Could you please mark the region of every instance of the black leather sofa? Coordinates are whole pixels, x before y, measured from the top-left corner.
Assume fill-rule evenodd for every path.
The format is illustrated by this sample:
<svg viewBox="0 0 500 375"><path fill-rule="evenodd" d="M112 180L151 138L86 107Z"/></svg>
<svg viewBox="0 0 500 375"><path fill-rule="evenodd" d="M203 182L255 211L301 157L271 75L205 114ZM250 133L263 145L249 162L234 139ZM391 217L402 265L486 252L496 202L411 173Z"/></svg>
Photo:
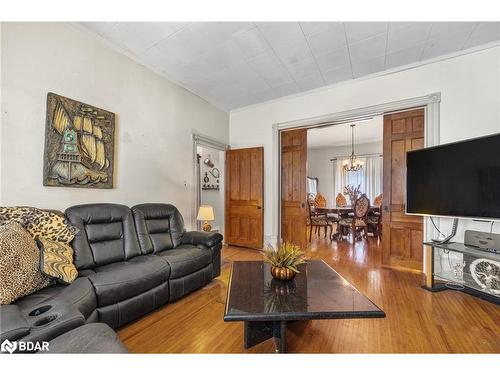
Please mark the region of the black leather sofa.
<svg viewBox="0 0 500 375"><path fill-rule="evenodd" d="M79 273L78 278L70 285L55 284L22 298L11 305L1 306L0 342L5 339L21 341L44 341L55 340L54 348L63 348L68 331L87 332L97 328L79 326L98 322L105 323L115 329L132 321L207 284L214 278L220 275L222 236L217 233L189 232L185 230L182 216L174 206L169 204L142 204L132 207L114 204L87 204L68 208L65 214L70 223L80 230L72 242L74 253L74 261ZM95 351L95 346L81 343L75 347L84 350ZM119 348L101 343L103 348L108 348L110 352L121 352ZM83 337L94 337L94 334L82 334ZM102 337L113 337L104 331ZM67 348L74 347L68 342Z"/></svg>

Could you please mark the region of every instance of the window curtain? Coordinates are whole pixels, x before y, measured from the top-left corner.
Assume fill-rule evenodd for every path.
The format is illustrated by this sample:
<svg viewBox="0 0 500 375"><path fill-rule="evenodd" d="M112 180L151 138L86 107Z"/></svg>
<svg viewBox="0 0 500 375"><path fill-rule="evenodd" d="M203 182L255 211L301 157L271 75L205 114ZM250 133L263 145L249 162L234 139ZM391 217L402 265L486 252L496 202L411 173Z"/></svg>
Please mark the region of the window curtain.
<svg viewBox="0 0 500 375"><path fill-rule="evenodd" d="M317 180L308 177L307 180L307 192L308 194L312 194L315 197L317 193Z"/></svg>
<svg viewBox="0 0 500 375"><path fill-rule="evenodd" d="M359 185L361 192L366 194L372 203L376 196L382 193L383 169L383 160L382 156L374 156L370 157L359 158L359 160L363 162L363 167L361 170L354 172L346 172L343 168L343 159L340 158L333 163L334 173L333 172L334 177L335 197L339 193L344 193L344 187L348 185L352 185L355 187Z"/></svg>

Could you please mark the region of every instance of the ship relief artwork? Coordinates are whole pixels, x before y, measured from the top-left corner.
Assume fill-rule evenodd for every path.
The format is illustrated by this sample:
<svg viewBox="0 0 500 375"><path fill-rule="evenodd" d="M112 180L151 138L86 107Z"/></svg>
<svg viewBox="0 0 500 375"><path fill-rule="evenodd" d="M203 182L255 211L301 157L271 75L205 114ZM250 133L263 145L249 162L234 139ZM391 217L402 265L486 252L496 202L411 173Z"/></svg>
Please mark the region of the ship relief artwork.
<svg viewBox="0 0 500 375"><path fill-rule="evenodd" d="M57 186L91 188L113 188L113 165L115 114L50 92L47 96L47 107L44 164L44 186Z"/></svg>

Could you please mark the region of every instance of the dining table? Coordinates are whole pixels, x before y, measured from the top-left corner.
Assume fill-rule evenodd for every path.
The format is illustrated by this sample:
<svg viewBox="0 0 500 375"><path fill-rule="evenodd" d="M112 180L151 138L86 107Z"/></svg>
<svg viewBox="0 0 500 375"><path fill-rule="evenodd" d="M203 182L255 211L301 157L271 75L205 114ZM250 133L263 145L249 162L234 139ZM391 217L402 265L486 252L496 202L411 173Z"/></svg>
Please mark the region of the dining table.
<svg viewBox="0 0 500 375"><path fill-rule="evenodd" d="M320 215L333 214L337 214L340 218L344 218L349 217L349 214L353 214L354 210L353 206L348 205L346 206L342 206L320 207L314 207L314 214ZM336 233L331 233L331 240L337 239L341 237L340 227L341 226L337 225ZM380 207L371 205L368 210L368 214L373 213L380 212Z"/></svg>

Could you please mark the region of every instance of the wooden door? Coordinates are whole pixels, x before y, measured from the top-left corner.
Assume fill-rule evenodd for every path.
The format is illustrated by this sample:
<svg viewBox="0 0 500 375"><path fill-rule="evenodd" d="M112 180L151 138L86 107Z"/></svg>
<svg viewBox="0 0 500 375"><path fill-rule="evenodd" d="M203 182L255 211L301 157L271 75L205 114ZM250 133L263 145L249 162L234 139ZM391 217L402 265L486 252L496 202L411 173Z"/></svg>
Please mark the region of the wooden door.
<svg viewBox="0 0 500 375"><path fill-rule="evenodd" d="M255 147L257 148L234 149L226 151L226 157L225 224L225 236L227 244L259 249L263 248L263 227L264 179L263 156L264 151L263 147Z"/></svg>
<svg viewBox="0 0 500 375"><path fill-rule="evenodd" d="M382 264L390 266L407 268L415 270L422 270L423 264L423 219L418 216L405 215L406 193L406 152L424 148L424 109L419 109L384 116L383 145L383 185L382 248Z"/></svg>
<svg viewBox="0 0 500 375"><path fill-rule="evenodd" d="M288 241L305 247L307 243L306 228L307 219L306 198L306 173L307 151L307 129L281 131L281 240Z"/></svg>

